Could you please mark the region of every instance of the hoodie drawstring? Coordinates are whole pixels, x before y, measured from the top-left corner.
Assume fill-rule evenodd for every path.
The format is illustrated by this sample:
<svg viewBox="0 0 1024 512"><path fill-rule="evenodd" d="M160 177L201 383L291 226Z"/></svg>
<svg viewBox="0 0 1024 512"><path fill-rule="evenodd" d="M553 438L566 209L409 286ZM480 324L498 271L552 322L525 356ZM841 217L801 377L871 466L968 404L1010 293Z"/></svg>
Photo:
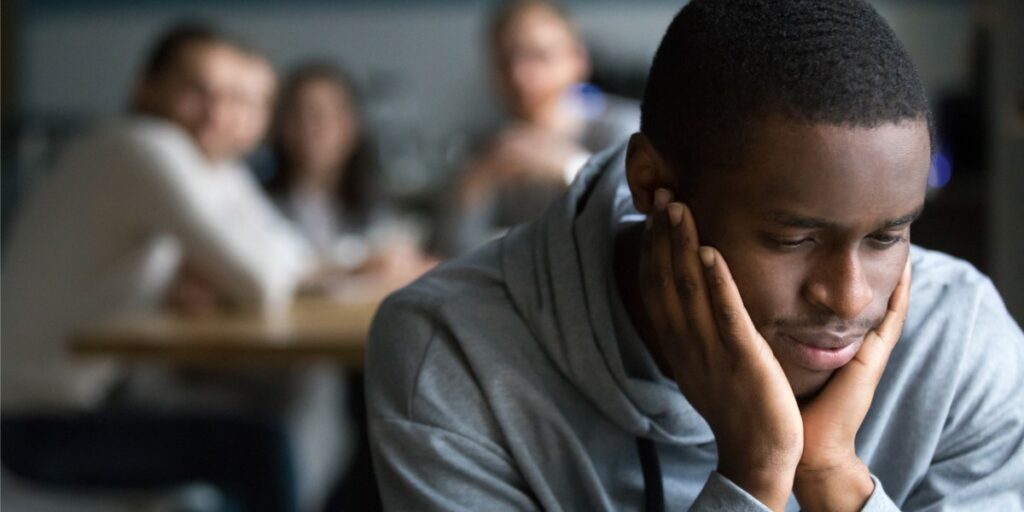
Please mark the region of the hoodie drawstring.
<svg viewBox="0 0 1024 512"><path fill-rule="evenodd" d="M644 482L645 512L664 512L664 496L660 464L655 445L650 439L642 438L637 438L637 444Z"/></svg>

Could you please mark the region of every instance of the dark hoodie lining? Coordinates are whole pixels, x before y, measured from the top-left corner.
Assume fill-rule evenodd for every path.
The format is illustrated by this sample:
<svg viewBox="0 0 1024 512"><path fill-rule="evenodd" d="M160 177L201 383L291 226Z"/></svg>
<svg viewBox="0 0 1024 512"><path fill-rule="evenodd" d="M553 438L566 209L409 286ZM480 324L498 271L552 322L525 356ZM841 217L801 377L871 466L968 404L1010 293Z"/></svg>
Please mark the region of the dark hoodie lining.
<svg viewBox="0 0 1024 512"><path fill-rule="evenodd" d="M647 438L637 437L637 444L644 482L645 512L664 512L664 494L662 484L662 476L657 451L653 441Z"/></svg>

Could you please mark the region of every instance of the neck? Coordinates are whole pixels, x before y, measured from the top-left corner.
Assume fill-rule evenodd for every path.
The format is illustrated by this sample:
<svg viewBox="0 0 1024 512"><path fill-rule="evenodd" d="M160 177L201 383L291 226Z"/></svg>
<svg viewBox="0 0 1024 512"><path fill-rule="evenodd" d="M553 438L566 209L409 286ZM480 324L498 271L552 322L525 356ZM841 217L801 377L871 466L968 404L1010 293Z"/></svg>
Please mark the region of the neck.
<svg viewBox="0 0 1024 512"><path fill-rule="evenodd" d="M663 374L671 378L672 372L664 353L659 344L653 326L642 300L639 284L640 249L643 243L643 235L644 223L639 223L620 232L615 239L615 249L613 266L617 287L630 319L640 335L641 339Z"/></svg>
<svg viewBox="0 0 1024 512"><path fill-rule="evenodd" d="M316 191L328 195L334 194L341 177L341 172L319 171L297 172L299 178L294 182L296 188L306 191Z"/></svg>

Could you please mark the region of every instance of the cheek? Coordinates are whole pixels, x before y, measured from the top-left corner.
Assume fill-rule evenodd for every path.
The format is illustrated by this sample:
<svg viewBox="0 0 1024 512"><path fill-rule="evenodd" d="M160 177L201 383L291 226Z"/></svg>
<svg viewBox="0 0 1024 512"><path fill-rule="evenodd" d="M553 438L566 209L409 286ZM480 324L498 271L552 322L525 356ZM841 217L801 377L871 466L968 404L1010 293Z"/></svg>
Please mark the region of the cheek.
<svg viewBox="0 0 1024 512"><path fill-rule="evenodd" d="M897 285L902 274L903 267L909 255L909 246L905 244L900 248L894 248L876 255L864 258L865 271L868 283L873 293L873 298L868 315L872 318L881 319L887 309L889 298Z"/></svg>
<svg viewBox="0 0 1024 512"><path fill-rule="evenodd" d="M202 100L197 94L180 94L171 101L171 115L179 122L190 127L196 127L203 122L203 113Z"/></svg>
<svg viewBox="0 0 1024 512"><path fill-rule="evenodd" d="M740 251L730 251L734 256L723 253L735 280L745 306L755 326L759 328L776 318L792 316L800 312L800 284L802 280L802 266L770 254L764 254L755 248L747 248Z"/></svg>
<svg viewBox="0 0 1024 512"><path fill-rule="evenodd" d="M698 205L695 211L701 213L706 222L698 222L702 242L715 246L723 255L736 283L746 309L755 325L760 328L775 318L792 316L800 312L800 287L805 267L793 258L769 251L748 230L735 227L745 225L722 212L716 212L707 205Z"/></svg>

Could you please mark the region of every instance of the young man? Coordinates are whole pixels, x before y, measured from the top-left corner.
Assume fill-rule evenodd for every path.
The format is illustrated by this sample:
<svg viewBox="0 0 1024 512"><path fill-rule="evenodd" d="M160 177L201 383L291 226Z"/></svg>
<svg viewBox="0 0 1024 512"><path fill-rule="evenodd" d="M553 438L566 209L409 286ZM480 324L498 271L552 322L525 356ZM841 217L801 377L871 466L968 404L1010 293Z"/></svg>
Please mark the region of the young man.
<svg viewBox="0 0 1024 512"><path fill-rule="evenodd" d="M390 508L424 510L785 510L1024 510L1024 338L989 280L960 260L909 245L910 225L922 209L931 154L930 113L915 69L890 28L872 8L859 0L821 1L695 0L684 7L670 26L654 59L644 100L641 131L624 147L593 157L569 192L542 216L460 261L445 265L387 301L375 322L368 361L370 425L382 495Z"/></svg>

